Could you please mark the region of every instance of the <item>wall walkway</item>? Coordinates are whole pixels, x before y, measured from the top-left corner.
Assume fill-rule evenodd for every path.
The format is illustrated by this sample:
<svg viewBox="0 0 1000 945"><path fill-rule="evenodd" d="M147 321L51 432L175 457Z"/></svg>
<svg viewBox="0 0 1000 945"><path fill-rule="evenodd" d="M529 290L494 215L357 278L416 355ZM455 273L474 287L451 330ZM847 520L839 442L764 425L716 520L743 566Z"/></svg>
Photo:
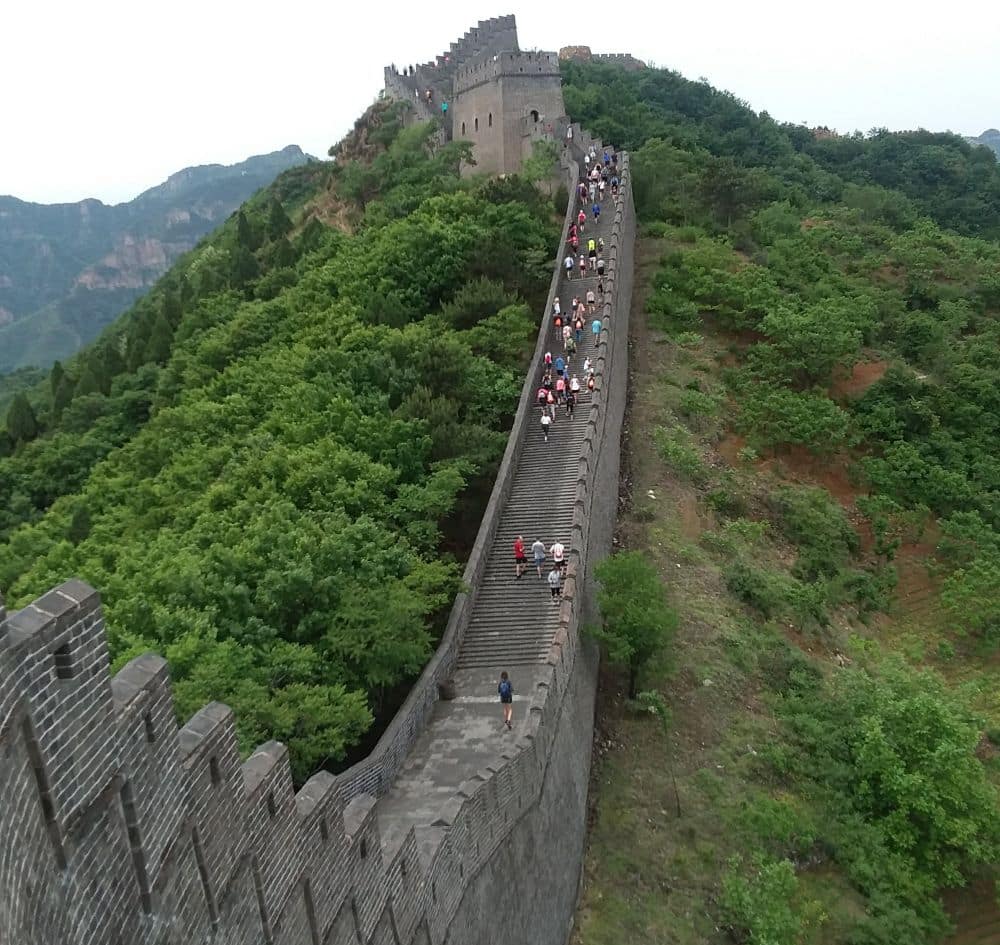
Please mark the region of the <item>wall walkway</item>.
<svg viewBox="0 0 1000 945"><path fill-rule="evenodd" d="M167 665L152 653L134 660L112 679L98 594L72 580L18 613L0 615L0 941L14 945L187 945L194 942L296 945L447 943L469 945L518 939L537 945L562 945L574 910L584 834L596 661L578 632L592 610L590 569L609 548L617 497L620 426L625 397L634 218L626 156L621 200L614 209L607 200L599 231L608 243L604 330L596 340L588 335L575 364L588 353L596 365L598 388L570 421L560 412L548 444L542 443L534 399L545 349L556 350L548 310L556 293L565 302L588 282L566 285L558 267L507 449L464 577L470 592L459 594L440 648L370 757L339 777L318 773L295 794L284 746L270 741L241 762L231 710L217 703L203 708L180 730L175 726ZM515 535L561 541L572 551L562 602L554 605L534 573L513 581L511 544ZM518 698L513 733L501 728L495 686L500 669L511 671ZM578 127L563 166L571 194L588 136ZM458 698L440 701L438 685L453 678Z"/></svg>

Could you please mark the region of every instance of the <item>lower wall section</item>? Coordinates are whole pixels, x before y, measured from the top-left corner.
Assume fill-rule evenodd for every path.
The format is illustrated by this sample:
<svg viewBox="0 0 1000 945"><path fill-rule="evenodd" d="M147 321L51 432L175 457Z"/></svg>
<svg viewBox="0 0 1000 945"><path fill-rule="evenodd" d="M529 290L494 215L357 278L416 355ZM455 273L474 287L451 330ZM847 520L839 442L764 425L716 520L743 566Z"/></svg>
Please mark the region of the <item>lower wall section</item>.
<svg viewBox="0 0 1000 945"><path fill-rule="evenodd" d="M565 945L576 906L586 830L586 813L598 661L596 647L585 644L578 653L573 676L565 696L539 800L519 820L506 839L467 886L458 911L448 931L445 945Z"/></svg>
<svg viewBox="0 0 1000 945"><path fill-rule="evenodd" d="M632 284L634 217L626 156L623 160L623 199L617 203L608 249L608 291L596 357L598 385L577 423L586 424L576 477L571 546L582 554L568 565L556 634L538 672L516 740L497 740L494 759L469 774L429 820L411 827L400 844L382 844L375 797L322 771L295 793L285 746L269 741L241 762L233 713L223 704L206 705L178 731L166 662L152 653L135 658L112 678L98 592L79 581L69 581L9 616L0 601L0 941L7 945L436 945L564 945L575 912L584 845L597 666L596 649L579 631L595 619L593 565L610 552L617 505L621 425L627 382L627 322ZM418 727L413 715L398 744L413 744ZM590 141L579 131L573 147Z"/></svg>

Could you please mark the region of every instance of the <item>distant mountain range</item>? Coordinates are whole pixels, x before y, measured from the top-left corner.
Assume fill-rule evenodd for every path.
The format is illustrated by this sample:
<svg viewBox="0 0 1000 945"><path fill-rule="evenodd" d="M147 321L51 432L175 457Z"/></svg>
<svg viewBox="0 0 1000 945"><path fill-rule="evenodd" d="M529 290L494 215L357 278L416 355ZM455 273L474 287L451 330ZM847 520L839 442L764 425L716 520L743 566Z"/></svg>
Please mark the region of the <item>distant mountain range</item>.
<svg viewBox="0 0 1000 945"><path fill-rule="evenodd" d="M169 268L176 258L190 249L260 188L267 185L284 169L314 160L294 144L279 151L252 157L230 167L216 164L185 168L127 203L109 206L93 198L70 204L45 205L25 202L10 196L0 196L0 374L27 365L48 366L55 360L67 357L96 336Z"/></svg>
<svg viewBox="0 0 1000 945"><path fill-rule="evenodd" d="M992 149L998 156L1000 160L1000 130L994 128L986 130L979 137L968 137L966 138L970 143L984 145Z"/></svg>

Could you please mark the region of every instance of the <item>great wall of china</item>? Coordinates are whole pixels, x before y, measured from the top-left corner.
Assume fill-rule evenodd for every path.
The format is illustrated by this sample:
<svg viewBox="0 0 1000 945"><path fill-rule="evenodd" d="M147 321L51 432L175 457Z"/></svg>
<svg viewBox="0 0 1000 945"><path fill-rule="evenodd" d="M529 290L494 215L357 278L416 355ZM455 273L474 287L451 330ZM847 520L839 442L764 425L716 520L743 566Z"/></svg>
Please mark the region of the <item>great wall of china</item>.
<svg viewBox="0 0 1000 945"><path fill-rule="evenodd" d="M306 945L470 945L514 941L543 945L564 944L576 903L583 851L597 657L579 631L594 615L592 566L609 551L617 504L620 433L625 404L635 222L627 154L619 200L607 202L598 229L609 249L602 332L580 350L596 363L597 388L571 421L560 420L547 447L533 419L533 398L550 329L545 316L492 496L465 571L467 591L457 597L442 643L371 755L339 776L319 772L295 793L285 747L271 741L241 760L231 710L216 702L177 729L166 661L147 653L111 677L99 595L82 582L71 580L19 611L0 616L0 941L12 945L148 945L202 943ZM538 105L522 75L513 16L484 22L425 69L470 77L477 57L499 56L482 88L493 98L469 100L471 112L499 103L494 122L520 140L547 135L564 142L568 119ZM517 606L511 607L510 546L514 534L557 534L572 551L562 602L553 607L541 582L517 588ZM518 696L513 733L500 733L494 682L501 667L512 672ZM575 124L570 145L562 151L561 170L572 195L591 137ZM526 54L542 65L540 101L554 103L548 54ZM387 92L401 97L414 94L402 77L387 69ZM513 151L473 141L477 150L513 162ZM557 264L544 317L565 279ZM555 256L559 257L576 205L571 199ZM539 467L556 486L539 492Z"/></svg>

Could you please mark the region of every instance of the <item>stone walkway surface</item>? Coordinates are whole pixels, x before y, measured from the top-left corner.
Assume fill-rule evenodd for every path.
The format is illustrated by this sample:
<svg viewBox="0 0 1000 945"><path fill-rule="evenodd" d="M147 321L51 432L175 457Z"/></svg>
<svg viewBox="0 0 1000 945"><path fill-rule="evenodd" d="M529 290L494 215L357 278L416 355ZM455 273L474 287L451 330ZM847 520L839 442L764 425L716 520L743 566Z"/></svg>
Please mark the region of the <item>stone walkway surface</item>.
<svg viewBox="0 0 1000 945"><path fill-rule="evenodd" d="M579 458L589 412L583 361L595 351L590 317L585 318L584 336L570 364L570 375L577 373L583 392L572 420L561 406L545 444L537 407L532 412L509 500L502 511L497 536L475 598L472 615L460 649L455 677L456 699L436 703L434 714L388 791L376 804L384 853L391 858L411 827L417 828L418 848L426 866L440 830L430 828L446 801L468 780L495 758L505 739L514 740L521 731L536 684L545 677L544 662L556 631L559 607L553 602L545 578L539 579L531 561L530 545L537 537L548 547L559 538L572 555L580 550L570 548L570 532ZM562 270L558 292L565 317L574 295L583 300L588 289L596 289L597 274L568 279ZM515 691L513 732L505 730L496 688L501 670L509 671ZM589 237L603 237L609 249L615 202L609 197L604 201L599 225L589 219L580 240L584 248ZM514 578L512 544L522 534L530 562L520 580ZM561 340L557 341L550 312L543 316L553 360L564 353ZM548 559L543 575L552 569Z"/></svg>

